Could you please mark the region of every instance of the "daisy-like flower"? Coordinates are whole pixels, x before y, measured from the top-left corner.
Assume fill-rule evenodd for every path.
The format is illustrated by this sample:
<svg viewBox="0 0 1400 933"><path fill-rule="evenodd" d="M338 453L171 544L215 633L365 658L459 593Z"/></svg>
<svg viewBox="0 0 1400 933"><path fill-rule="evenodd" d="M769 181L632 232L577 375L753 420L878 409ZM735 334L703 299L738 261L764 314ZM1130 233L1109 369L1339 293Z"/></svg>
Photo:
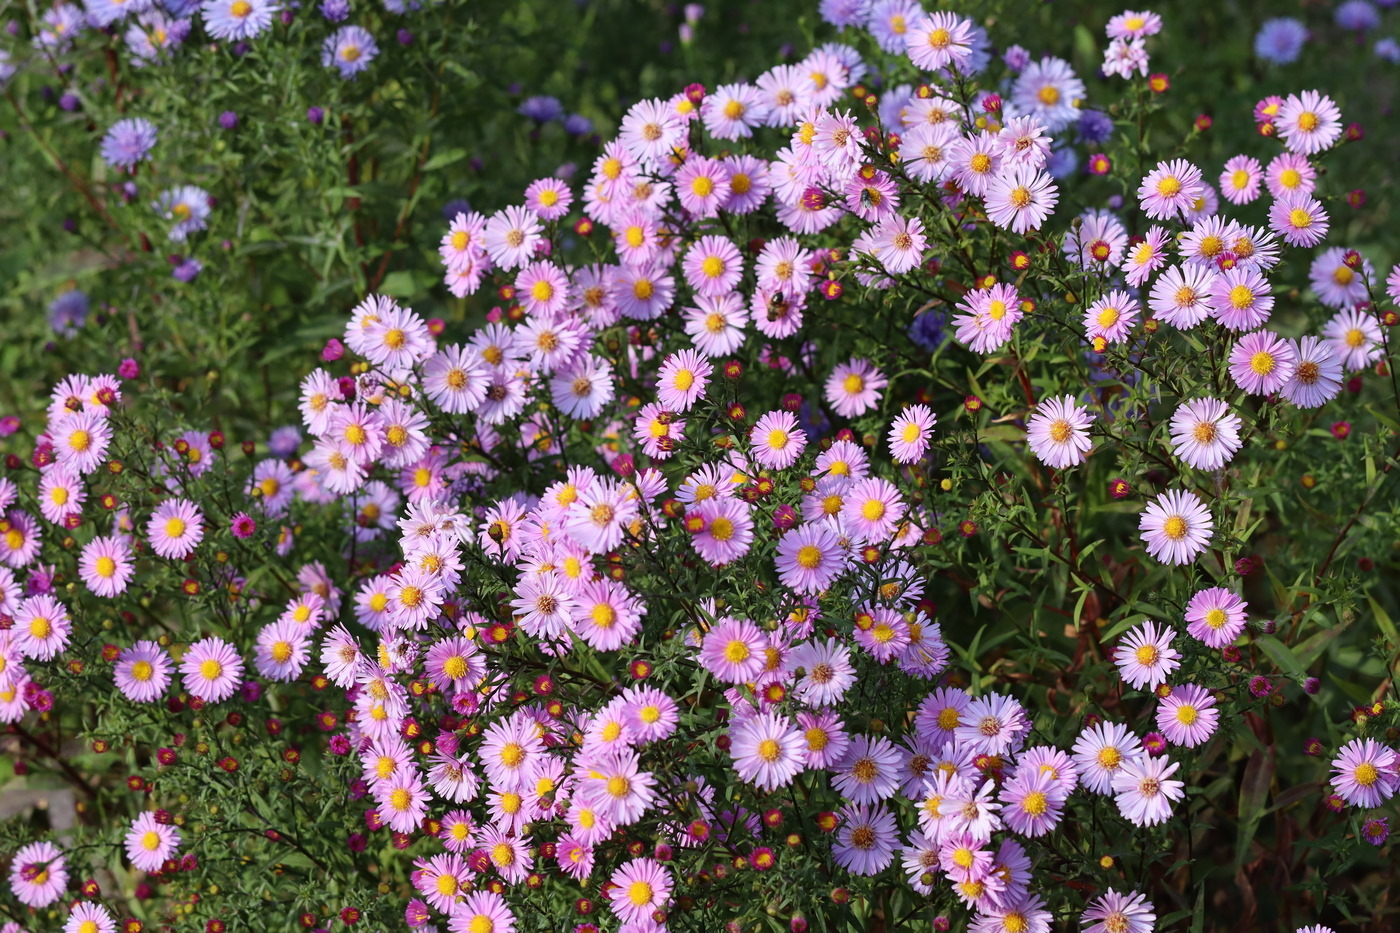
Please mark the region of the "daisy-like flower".
<svg viewBox="0 0 1400 933"><path fill-rule="evenodd" d="M610 878L607 896L613 913L625 922L625 929L646 928L654 924L653 915L666 910L673 885L671 875L661 863L649 858L631 859L619 867Z"/></svg>
<svg viewBox="0 0 1400 933"><path fill-rule="evenodd" d="M955 739L958 744L981 754L1002 755L1019 748L1031 725L1023 708L1012 698L1000 694L992 693L972 699L962 712L960 725L955 729Z"/></svg>
<svg viewBox="0 0 1400 933"><path fill-rule="evenodd" d="M869 477L855 482L843 492L843 517L853 540L861 543L886 541L893 535L901 519L905 516L908 507L898 488L888 481L878 477Z"/></svg>
<svg viewBox="0 0 1400 933"><path fill-rule="evenodd" d="M666 102L656 99L641 100L632 106L624 117L620 126L619 140L633 158L649 165L658 165L666 160L673 148L683 143L686 130L685 126Z"/></svg>
<svg viewBox="0 0 1400 933"><path fill-rule="evenodd" d="M1087 337L1091 340L1100 336L1109 343L1126 342L1130 330L1136 322L1140 310L1137 302L1127 291L1116 289L1098 299L1085 310L1084 325Z"/></svg>
<svg viewBox="0 0 1400 933"><path fill-rule="evenodd" d="M1264 182L1272 197L1279 198L1291 193L1310 194L1315 190L1316 170L1306 157L1301 155L1286 152L1281 153L1271 160L1264 173Z"/></svg>
<svg viewBox="0 0 1400 933"><path fill-rule="evenodd" d="M81 513L83 504L86 500L86 490L75 471L61 464L55 463L42 471L39 488L40 511L47 520L55 524L61 524L70 513Z"/></svg>
<svg viewBox="0 0 1400 933"><path fill-rule="evenodd" d="M189 556L203 538L203 516L193 502L181 497L164 501L154 512L147 526L147 536L153 551L161 557L174 560L181 560Z"/></svg>
<svg viewBox="0 0 1400 933"><path fill-rule="evenodd" d="M160 823L154 813L148 811L140 814L134 819L125 838L126 851L129 859L137 869L147 872L159 871L164 861L174 853L181 841L180 833L174 825Z"/></svg>
<svg viewBox="0 0 1400 933"><path fill-rule="evenodd" d="M1277 199L1269 209L1270 228L1291 246L1306 247L1315 246L1326 238L1330 225L1328 216L1321 203L1306 193L1291 193Z"/></svg>
<svg viewBox="0 0 1400 933"><path fill-rule="evenodd" d="M844 417L853 418L864 414L877 406L887 383L886 377L868 360L853 358L846 363L837 365L826 380L824 394L826 399L836 413Z"/></svg>
<svg viewBox="0 0 1400 933"><path fill-rule="evenodd" d="M1214 732L1218 724L1219 714L1214 696L1203 688L1193 684L1174 686L1168 696L1160 701L1156 714L1157 727L1166 735L1168 742L1186 747L1195 747L1206 741Z"/></svg>
<svg viewBox="0 0 1400 933"><path fill-rule="evenodd" d="M1160 33L1162 26L1161 16L1150 11L1136 11L1126 10L1110 19L1106 26L1106 34L1110 39L1143 38Z"/></svg>
<svg viewBox="0 0 1400 933"><path fill-rule="evenodd" d="M534 257L537 245L543 241L541 225L536 216L523 206L512 205L492 216L486 223L482 238L484 247L493 262L503 270L510 271L524 265Z"/></svg>
<svg viewBox="0 0 1400 933"><path fill-rule="evenodd" d="M732 292L737 286L743 274L743 259L737 247L728 239L722 236L709 235L701 237L687 252L683 264L687 281L700 297L717 298Z"/></svg>
<svg viewBox="0 0 1400 933"><path fill-rule="evenodd" d="M1138 243L1128 249L1120 267L1124 273L1128 284L1134 287L1142 286L1151 274L1161 268L1167 261L1166 243L1168 234L1164 228L1154 225Z"/></svg>
<svg viewBox="0 0 1400 933"><path fill-rule="evenodd" d="M1259 160L1247 155L1237 155L1226 161L1219 179L1220 189L1225 198L1235 205L1249 204L1258 197L1263 176Z"/></svg>
<svg viewBox="0 0 1400 933"><path fill-rule="evenodd" d="M514 284L517 296L528 314L552 318L568 307L570 300L570 287L568 279L564 272L552 263L545 261L536 261L527 264L517 274Z"/></svg>
<svg viewBox="0 0 1400 933"><path fill-rule="evenodd" d="M970 21L951 13L938 12L922 16L910 25L903 37L908 56L916 67L931 72L950 67L963 71L971 57L973 35Z"/></svg>
<svg viewBox="0 0 1400 933"><path fill-rule="evenodd" d="M396 832L414 832L427 814L427 806L432 798L415 769L405 769L402 773L371 788L371 792L378 806L379 812L390 828Z"/></svg>
<svg viewBox="0 0 1400 933"><path fill-rule="evenodd" d="M608 365L590 354L585 353L576 357L567 368L555 372L550 381L551 397L555 406L570 417L578 419L590 419L598 416L615 395L615 384Z"/></svg>
<svg viewBox="0 0 1400 933"><path fill-rule="evenodd" d="M1400 773L1397 769L1397 752L1371 739L1354 739L1342 748L1332 763L1333 777L1330 784L1348 805L1366 808L1378 807L1400 790Z"/></svg>
<svg viewBox="0 0 1400 933"><path fill-rule="evenodd" d="M322 64L326 67L336 67L342 79L352 79L367 68L378 52L377 44L372 34L360 26L348 25L341 27L325 39L322 49Z"/></svg>
<svg viewBox="0 0 1400 933"><path fill-rule="evenodd" d="M1347 263L1349 251L1338 246L1321 252L1314 260L1310 268L1310 283L1315 294L1324 305L1334 308L1350 308L1367 300L1367 282L1374 282L1376 277L1374 269L1369 260L1364 259L1357 265Z"/></svg>
<svg viewBox="0 0 1400 933"><path fill-rule="evenodd" d="M1168 220L1184 215L1205 192L1205 184L1200 170L1187 160L1161 161L1144 179L1138 190L1138 195L1144 212L1153 220Z"/></svg>
<svg viewBox="0 0 1400 933"><path fill-rule="evenodd" d="M540 219L546 221L558 220L566 215L572 203L573 195L568 185L557 178L543 178L533 181L524 192L526 207Z"/></svg>
<svg viewBox="0 0 1400 933"><path fill-rule="evenodd" d="M856 875L868 876L876 874L892 864L898 839L895 816L880 805L869 806L861 804L844 807L838 815L837 839L832 851L833 857L838 865Z"/></svg>
<svg viewBox="0 0 1400 933"><path fill-rule="evenodd" d="M741 684L755 680L765 669L768 640L752 621L727 618L722 620L705 635L699 655L700 662L718 679L726 683Z"/></svg>
<svg viewBox="0 0 1400 933"><path fill-rule="evenodd" d="M956 308L960 312L953 320L956 339L974 352L985 354L999 349L1009 340L1015 324L1023 316L1018 292L1011 284L998 284L989 289L972 291L965 295Z"/></svg>
<svg viewBox="0 0 1400 933"><path fill-rule="evenodd" d="M47 593L40 593L22 600L13 611L13 632L16 646L23 657L40 661L48 661L63 651L70 641L72 630L72 621L65 606Z"/></svg>
<svg viewBox="0 0 1400 933"><path fill-rule="evenodd" d="M667 410L681 412L689 411L698 400L703 397L713 367L703 356L693 350L686 349L667 357L660 369L658 376L658 400Z"/></svg>
<svg viewBox="0 0 1400 933"><path fill-rule="evenodd" d="M95 537L83 548L78 565L79 573L88 589L98 596L112 598L125 591L135 571L127 536Z"/></svg>
<svg viewBox="0 0 1400 933"><path fill-rule="evenodd" d="M1027 439L1032 451L1040 461L1058 469L1065 469L1084 462L1092 445L1089 435L1089 429L1093 422L1093 417L1086 408L1077 405L1073 396L1066 396L1050 399L1038 405L1035 414L1027 421Z"/></svg>
<svg viewBox="0 0 1400 933"><path fill-rule="evenodd" d="M872 230L868 241L869 251L891 275L906 273L918 266L928 242L922 223L918 218L907 218L901 215L892 215L881 220Z"/></svg>
<svg viewBox="0 0 1400 933"><path fill-rule="evenodd" d="M712 499L687 511L687 521L693 516L703 523L702 530L692 533L692 544L699 555L713 566L722 566L737 560L747 553L753 541L753 522L749 507L741 500L729 497Z"/></svg>
<svg viewBox="0 0 1400 933"><path fill-rule="evenodd" d="M1082 933L1153 933L1156 916L1154 909L1143 893L1119 894L1111 886L1107 892L1095 898L1081 916L1080 920Z"/></svg>
<svg viewBox="0 0 1400 933"><path fill-rule="evenodd" d="M986 130L974 135L964 137L953 144L949 156L953 177L963 191L976 197L984 197L993 180L1000 174L1005 151L996 136Z"/></svg>
<svg viewBox="0 0 1400 933"><path fill-rule="evenodd" d="M152 702L163 696L171 681L171 662L167 653L154 641L142 640L119 652L114 667L114 680L119 691L129 700L136 702Z"/></svg>
<svg viewBox="0 0 1400 933"><path fill-rule="evenodd" d="M308 659L308 634L311 629L292 620L280 620L263 627L257 638L255 651L254 664L262 676L271 680L285 682L294 681L301 673Z"/></svg>
<svg viewBox="0 0 1400 933"><path fill-rule="evenodd" d="M790 783L793 777L805 767L806 741L802 732L794 727L787 719L772 712L763 712L747 719L732 731L732 744L730 750L736 772L741 779L769 793Z"/></svg>
<svg viewBox="0 0 1400 933"><path fill-rule="evenodd" d="M806 446L807 440L805 432L799 428L796 417L790 412L775 409L762 416L750 431L751 454L760 465L769 469L781 470L792 466L801 455Z"/></svg>
<svg viewBox="0 0 1400 933"><path fill-rule="evenodd" d="M1172 633L1170 628L1163 626L1159 629L1154 622L1148 621L1128 634L1114 652L1114 660L1124 681L1136 689L1154 689L1165 681L1167 676L1180 666L1180 654L1172 646Z"/></svg>
<svg viewBox="0 0 1400 933"><path fill-rule="evenodd" d="M766 72L756 80L755 84L761 95L766 108L765 125L776 127L792 127L810 109L816 85L812 77L800 68L790 65L778 65Z"/></svg>
<svg viewBox="0 0 1400 933"><path fill-rule="evenodd" d="M1312 155L1332 147L1342 135L1341 114L1335 103L1328 97L1315 90L1310 90L1287 97L1280 110L1275 124L1278 134L1290 152L1306 155Z"/></svg>
<svg viewBox="0 0 1400 933"><path fill-rule="evenodd" d="M1208 647L1219 649L1234 642L1245 627L1247 605L1242 598L1221 587L1214 587L1197 592L1187 604L1185 615L1188 633Z"/></svg>
<svg viewBox="0 0 1400 933"><path fill-rule="evenodd" d="M1259 327L1269 319L1274 303L1268 281L1257 269L1247 266L1240 266L1224 271L1215 277L1211 286L1210 300L1213 316L1227 329L1235 331L1251 330Z"/></svg>
<svg viewBox="0 0 1400 933"><path fill-rule="evenodd" d="M99 904L87 902L79 902L73 906L63 928L63 933L115 933L116 927L115 922L106 908Z"/></svg>
<svg viewBox="0 0 1400 933"><path fill-rule="evenodd" d="M63 464L79 474L86 474L95 470L104 458L111 440L111 430L105 416L83 410L68 417L51 430L54 446L54 453L58 463Z"/></svg>
<svg viewBox="0 0 1400 933"><path fill-rule="evenodd" d="M699 156L691 156L675 175L674 182L683 208L698 218L716 217L731 195L729 172L723 161Z"/></svg>
<svg viewBox="0 0 1400 933"><path fill-rule="evenodd" d="M1378 324L1369 311L1352 308L1337 313L1323 328L1323 337L1333 352L1349 372L1362 370L1383 356L1382 335Z"/></svg>
<svg viewBox="0 0 1400 933"><path fill-rule="evenodd" d="M1119 811L1123 817L1138 826L1154 825L1171 818L1173 802L1184 798L1184 782L1169 779L1179 767L1179 763L1171 762L1165 757L1155 758L1143 757L1125 761L1113 778L1112 786Z"/></svg>
<svg viewBox="0 0 1400 933"><path fill-rule="evenodd" d="M1302 337L1294 346L1295 367L1291 377L1279 390L1282 396L1300 408L1313 408L1322 405L1340 392L1343 373L1342 363L1330 344L1316 337Z"/></svg>
<svg viewBox="0 0 1400 933"><path fill-rule="evenodd" d="M1124 763L1144 756L1145 752L1140 741L1122 723L1102 722L1085 730L1076 741L1073 747L1073 759L1079 771L1081 784L1095 793L1106 794L1111 793L1112 781Z"/></svg>
<svg viewBox="0 0 1400 933"><path fill-rule="evenodd" d="M1241 419L1232 413L1227 403L1213 398L1203 398L1186 401L1175 412L1170 423L1173 453L1195 469L1217 470L1230 461L1241 445L1239 433Z"/></svg>
<svg viewBox="0 0 1400 933"><path fill-rule="evenodd" d="M985 197L988 219L997 226L1017 233L1038 230L1058 202L1058 193L1049 175L1035 167L1019 164L997 176L988 186Z"/></svg>
<svg viewBox="0 0 1400 933"><path fill-rule="evenodd" d="M839 702L855 681L855 671L851 663L850 649L833 639L823 642L816 641L800 645L789 656L788 665L795 672L802 672L795 687L796 696L805 703L816 708L831 706Z"/></svg>
<svg viewBox="0 0 1400 933"><path fill-rule="evenodd" d="M244 40L252 38L271 26L274 14L280 10L280 4L274 0L204 0L201 7L206 30L212 38L223 40Z"/></svg>
<svg viewBox="0 0 1400 933"><path fill-rule="evenodd" d="M180 664L185 691L207 703L217 703L229 698L236 692L242 681L243 661L233 646L217 637L210 637L194 642L186 650Z"/></svg>
<svg viewBox="0 0 1400 933"><path fill-rule="evenodd" d="M622 748L617 748L579 757L578 767L582 774L578 794L580 802L593 808L602 816L620 826L628 826L638 821L653 803L655 778L651 773L639 771L638 753Z"/></svg>
<svg viewBox="0 0 1400 933"><path fill-rule="evenodd" d="M916 462L923 457L929 446L930 439L936 420L936 416L927 405L916 404L905 408L891 423L888 439L891 455L896 462L907 464Z"/></svg>
<svg viewBox="0 0 1400 933"><path fill-rule="evenodd" d="M163 219L175 221L168 233L168 239L172 242L185 242L190 234L204 230L211 211L209 193L202 188L186 185L164 191L152 206ZM206 10L211 5L225 5L229 0L206 0ZM233 5L249 6L250 0L234 0ZM262 0L251 0L256 4L262 5Z"/></svg>
<svg viewBox="0 0 1400 933"><path fill-rule="evenodd" d="M435 352L425 365L422 385L429 398L448 414L464 414L474 411L486 398L489 388L488 369L475 348L452 345Z"/></svg>
<svg viewBox="0 0 1400 933"><path fill-rule="evenodd" d="M748 319L748 312L741 299L736 294L728 294L714 299L697 296L694 306L686 309L685 330L691 337L698 351L711 358L724 356L734 352L743 342L745 325Z"/></svg>
<svg viewBox="0 0 1400 933"><path fill-rule="evenodd" d="M1290 342L1267 330L1261 330L1244 336L1232 346L1228 359L1231 376L1238 386L1251 394L1268 395L1278 391L1292 379L1296 370L1297 352Z"/></svg>
<svg viewBox="0 0 1400 933"><path fill-rule="evenodd" d="M1208 317L1211 309L1210 296L1215 281L1219 273L1209 267L1188 265L1169 267L1154 283L1148 301L1149 308L1157 318L1180 329L1190 329Z"/></svg>
<svg viewBox="0 0 1400 933"><path fill-rule="evenodd" d="M1078 119L1080 111L1076 102L1086 97L1086 86L1075 74L1069 63L1055 57L1044 57L1040 61L1031 63L1018 76L1011 92L1011 103L1018 114L1035 116L1051 135L1058 133Z"/></svg>
<svg viewBox="0 0 1400 933"><path fill-rule="evenodd" d="M140 118L122 119L111 126L104 136L101 145L101 156L109 166L130 171L140 162L148 158L157 141L157 129L150 121Z"/></svg>
<svg viewBox="0 0 1400 933"><path fill-rule="evenodd" d="M934 125L920 124L915 126L902 136L899 152L900 162L913 178L925 183L941 181L950 169L949 161L953 144L960 138L954 125L946 122Z"/></svg>
<svg viewBox="0 0 1400 933"><path fill-rule="evenodd" d="M1180 566L1191 563L1208 546L1213 530L1213 520L1209 510L1196 494L1185 490L1169 490L1150 502L1141 514L1139 525L1148 553L1162 562Z"/></svg>
<svg viewBox="0 0 1400 933"><path fill-rule="evenodd" d="M776 564L780 579L783 585L803 594L816 594L828 588L847 567L848 558L837 533L824 523L807 523L783 535L778 544Z"/></svg>
<svg viewBox="0 0 1400 933"><path fill-rule="evenodd" d="M1068 794L1052 775L1043 770L1018 769L1017 773L1001 787L1002 817L1009 829L1026 837L1037 837L1052 831L1059 822Z"/></svg>
<svg viewBox="0 0 1400 933"><path fill-rule="evenodd" d="M755 128L764 125L768 117L768 105L764 92L752 85L736 83L717 86L713 92L707 93L701 105L701 118L709 135L715 138L731 141L751 137Z"/></svg>
<svg viewBox="0 0 1400 933"><path fill-rule="evenodd" d="M11 861L9 878L11 890L21 903L36 909L46 907L61 898L68 882L65 857L61 850L50 842L40 841L23 846L15 852Z"/></svg>
<svg viewBox="0 0 1400 933"><path fill-rule="evenodd" d="M1104 54L1104 60L1100 71L1106 76L1116 75L1129 80L1135 71L1141 76L1146 76L1150 64L1143 40L1139 38L1115 38L1110 43Z"/></svg>

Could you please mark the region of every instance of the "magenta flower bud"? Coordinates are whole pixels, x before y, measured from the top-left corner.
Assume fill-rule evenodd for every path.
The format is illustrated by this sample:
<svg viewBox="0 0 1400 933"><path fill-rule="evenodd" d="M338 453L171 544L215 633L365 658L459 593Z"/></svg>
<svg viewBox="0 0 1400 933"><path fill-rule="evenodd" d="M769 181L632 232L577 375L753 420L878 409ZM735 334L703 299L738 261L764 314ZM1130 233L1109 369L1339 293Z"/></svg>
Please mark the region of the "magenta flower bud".
<svg viewBox="0 0 1400 933"><path fill-rule="evenodd" d="M21 424L19 417L15 415L7 415L0 418L0 437L7 437L17 432Z"/></svg>
<svg viewBox="0 0 1400 933"><path fill-rule="evenodd" d="M321 353L322 360L328 362L333 362L341 359L344 354L344 346L337 338L330 338L327 342Z"/></svg>
<svg viewBox="0 0 1400 933"><path fill-rule="evenodd" d="M349 400L354 400L356 393L356 384L354 378L348 377L341 377L337 380L338 388L344 399Z"/></svg>
<svg viewBox="0 0 1400 933"><path fill-rule="evenodd" d="M615 459L612 463L612 469L620 476L624 478L631 477L635 472L635 461L631 454L622 454Z"/></svg>
<svg viewBox="0 0 1400 933"><path fill-rule="evenodd" d="M785 531L795 527L798 522L798 512L792 505L784 503L777 506L773 513L773 525L779 530Z"/></svg>
<svg viewBox="0 0 1400 933"><path fill-rule="evenodd" d="M124 358L120 363L118 369L119 376L124 379L133 379L138 377L140 373L140 367L136 360L132 358Z"/></svg>

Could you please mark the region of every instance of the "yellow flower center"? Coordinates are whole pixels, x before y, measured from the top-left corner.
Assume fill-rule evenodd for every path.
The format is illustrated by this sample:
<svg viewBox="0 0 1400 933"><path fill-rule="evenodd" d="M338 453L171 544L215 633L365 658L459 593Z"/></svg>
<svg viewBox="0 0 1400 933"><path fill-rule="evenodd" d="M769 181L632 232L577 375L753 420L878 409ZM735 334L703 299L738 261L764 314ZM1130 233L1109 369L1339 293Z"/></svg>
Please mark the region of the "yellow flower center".
<svg viewBox="0 0 1400 933"><path fill-rule="evenodd" d="M138 660L132 666L130 672L132 679L142 683L147 682L154 676L154 668L150 663L144 660Z"/></svg>
<svg viewBox="0 0 1400 933"><path fill-rule="evenodd" d="M96 560L94 569L98 576L109 579L116 573L117 568L117 564L115 560L109 556L103 555Z"/></svg>
<svg viewBox="0 0 1400 933"><path fill-rule="evenodd" d="M723 654L724 658L731 663L738 664L747 660L751 655L751 651L747 644L740 640L731 640L725 647Z"/></svg>
<svg viewBox="0 0 1400 933"><path fill-rule="evenodd" d="M1178 705L1175 715L1176 720L1183 726L1192 726L1199 718L1199 713L1196 707L1188 704Z"/></svg>
<svg viewBox="0 0 1400 933"><path fill-rule="evenodd" d="M651 902L653 897L653 889L647 882L638 880L633 882L628 889L628 898L635 906L640 907Z"/></svg>
<svg viewBox="0 0 1400 933"><path fill-rule="evenodd" d="M1168 518L1163 526L1163 531L1171 540L1181 540L1187 535L1188 527L1186 522L1180 515L1173 515Z"/></svg>
<svg viewBox="0 0 1400 933"><path fill-rule="evenodd" d="M796 561L799 566L807 570L815 569L821 563L821 552L819 548L813 545L806 545L798 550L796 557Z"/></svg>
<svg viewBox="0 0 1400 933"><path fill-rule="evenodd" d="M1027 794L1021 803L1023 811L1032 816L1042 816L1049 810L1049 802L1045 793L1037 790Z"/></svg>
<svg viewBox="0 0 1400 933"><path fill-rule="evenodd" d="M1253 354L1250 360L1250 367L1255 374L1262 376L1270 374L1275 368L1276 362L1272 353L1262 350Z"/></svg>
<svg viewBox="0 0 1400 933"><path fill-rule="evenodd" d="M1159 195L1168 198L1173 197L1182 191L1183 183L1175 175L1170 175L1158 181L1156 188Z"/></svg>
<svg viewBox="0 0 1400 933"><path fill-rule="evenodd" d="M205 679L209 681L217 680L223 674L223 665L216 659L212 658L208 658L201 663L199 670L200 675Z"/></svg>
<svg viewBox="0 0 1400 933"><path fill-rule="evenodd" d="M1060 91L1053 86L1048 85L1041 88L1037 93L1037 97L1041 103L1047 106L1054 106L1060 101L1061 95Z"/></svg>

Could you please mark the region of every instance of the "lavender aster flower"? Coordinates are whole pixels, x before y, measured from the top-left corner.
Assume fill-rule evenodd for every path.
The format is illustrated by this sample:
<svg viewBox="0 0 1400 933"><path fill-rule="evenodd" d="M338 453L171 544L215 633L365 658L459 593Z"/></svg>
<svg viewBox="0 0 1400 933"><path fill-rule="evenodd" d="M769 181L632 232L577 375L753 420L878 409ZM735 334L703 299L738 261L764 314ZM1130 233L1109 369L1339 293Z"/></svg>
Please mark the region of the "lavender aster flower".
<svg viewBox="0 0 1400 933"><path fill-rule="evenodd" d="M56 333L70 337L85 324L89 311L89 299L83 291L74 289L61 294L50 304L48 315L50 325Z"/></svg>
<svg viewBox="0 0 1400 933"><path fill-rule="evenodd" d="M111 126L102 140L101 153L104 160L110 167L130 170L149 156L157 140L158 134L155 125L143 118L131 118L121 120Z"/></svg>
<svg viewBox="0 0 1400 933"><path fill-rule="evenodd" d="M319 8L322 16L328 21L334 23L342 22L349 17L350 9L349 0L323 0Z"/></svg>
<svg viewBox="0 0 1400 933"><path fill-rule="evenodd" d="M1334 21L1342 29L1357 31L1366 31L1377 28L1380 23L1380 15L1375 6L1367 0L1348 0L1336 8L1334 15Z"/></svg>
<svg viewBox="0 0 1400 933"><path fill-rule="evenodd" d="M327 38L323 46L322 61L325 66L335 65L343 79L350 79L366 69L377 54L378 48L373 36L366 30L358 26L344 26Z"/></svg>
<svg viewBox="0 0 1400 933"><path fill-rule="evenodd" d="M196 186L185 185L165 191L153 205L163 218L176 221L169 233L169 239L173 242L184 242L189 234L206 228L210 209L208 192Z"/></svg>
<svg viewBox="0 0 1400 933"><path fill-rule="evenodd" d="M1255 55L1274 64L1286 64L1296 61L1308 36L1308 31L1300 20L1284 17L1269 20L1264 23L1255 37L1254 45Z"/></svg>
<svg viewBox="0 0 1400 933"><path fill-rule="evenodd" d="M276 0L204 0L201 7L206 29L211 36L217 39L241 40L257 36L271 25L274 13L278 12L280 5Z"/></svg>
<svg viewBox="0 0 1400 933"><path fill-rule="evenodd" d="M543 123L561 120L564 115L562 104L555 97L545 96L532 96L523 101L517 109L518 113L538 122Z"/></svg>

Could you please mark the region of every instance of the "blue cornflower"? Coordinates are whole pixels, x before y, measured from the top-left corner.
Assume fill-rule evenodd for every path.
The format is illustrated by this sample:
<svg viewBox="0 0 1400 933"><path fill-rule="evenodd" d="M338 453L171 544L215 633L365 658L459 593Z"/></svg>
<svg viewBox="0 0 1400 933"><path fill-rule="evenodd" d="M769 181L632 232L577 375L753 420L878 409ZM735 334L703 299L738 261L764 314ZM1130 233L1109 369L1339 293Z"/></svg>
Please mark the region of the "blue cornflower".
<svg viewBox="0 0 1400 933"><path fill-rule="evenodd" d="M1373 51L1378 58L1391 63L1400 63L1400 44L1393 38L1387 37L1379 40L1374 44Z"/></svg>
<svg viewBox="0 0 1400 933"><path fill-rule="evenodd" d="M590 119L580 114L571 114L564 119L563 126L566 132L575 136L583 136L589 134L593 129L593 125Z"/></svg>
<svg viewBox="0 0 1400 933"><path fill-rule="evenodd" d="M1095 110L1083 110L1080 115L1076 129L1080 141L1092 145L1107 141L1111 136L1113 131L1113 120L1102 112Z"/></svg>
<svg viewBox="0 0 1400 933"><path fill-rule="evenodd" d="M948 335L945 329L947 321L946 314L936 310L928 310L916 316L908 329L908 335L915 344L927 352L934 353L947 339Z"/></svg>
<svg viewBox="0 0 1400 933"><path fill-rule="evenodd" d="M374 36L360 26L343 26L325 40L322 58L324 66L334 65L340 72L342 78L349 79L364 71L377 54L378 50Z"/></svg>
<svg viewBox="0 0 1400 933"><path fill-rule="evenodd" d="M130 170L149 156L157 141L158 133L154 124L142 118L127 118L114 123L104 136L101 145L101 156L110 167Z"/></svg>
<svg viewBox="0 0 1400 933"><path fill-rule="evenodd" d="M346 0L323 0L319 8L322 15L327 21L335 23L343 22L350 15L350 3Z"/></svg>
<svg viewBox="0 0 1400 933"><path fill-rule="evenodd" d="M1308 36L1308 30L1300 20L1285 17L1268 20L1261 27L1255 38L1254 45L1255 54L1262 59L1277 64L1286 64L1296 61Z"/></svg>
<svg viewBox="0 0 1400 933"><path fill-rule="evenodd" d="M1380 23L1380 14L1374 5L1366 0L1349 0L1338 6L1334 14L1334 20L1341 29L1357 31L1367 31L1377 28Z"/></svg>

